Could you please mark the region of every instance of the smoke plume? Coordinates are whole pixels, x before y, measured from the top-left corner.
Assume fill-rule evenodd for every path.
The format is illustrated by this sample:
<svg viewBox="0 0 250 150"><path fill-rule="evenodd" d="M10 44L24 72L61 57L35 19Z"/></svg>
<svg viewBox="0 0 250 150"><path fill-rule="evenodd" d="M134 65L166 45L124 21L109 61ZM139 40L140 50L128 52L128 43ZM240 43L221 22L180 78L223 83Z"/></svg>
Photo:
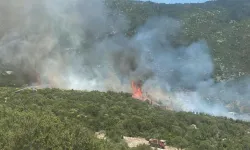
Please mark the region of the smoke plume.
<svg viewBox="0 0 250 150"><path fill-rule="evenodd" d="M148 92L152 97L161 101L166 104L172 103L175 110L202 112L218 116L236 117L229 114L225 104L233 101L236 99L245 99L250 96L246 91L242 94L237 88L245 85L249 90L249 84L241 83L236 84L224 83L215 84L212 77L214 68L212 59L206 41L201 40L187 46L177 47L172 46L172 42L181 30L181 23L177 20L172 19L164 16L160 17L153 17L146 21L144 25L137 29L137 33L132 37L126 37L124 34L129 28L130 23L124 14L122 14L118 11L112 11L107 8L103 1L97 0L23 0L16 1L12 0L5 1L0 0L0 16L1 20L0 35L0 59L2 64L7 64L15 68L19 71L30 75L30 84L36 82L35 77L38 72L43 84L51 83L54 87L67 89L94 90L106 91L111 90L116 91L131 92L130 81L134 81L141 84L144 91ZM239 115L238 119L247 119ZM218 92L225 90L223 93Z"/></svg>

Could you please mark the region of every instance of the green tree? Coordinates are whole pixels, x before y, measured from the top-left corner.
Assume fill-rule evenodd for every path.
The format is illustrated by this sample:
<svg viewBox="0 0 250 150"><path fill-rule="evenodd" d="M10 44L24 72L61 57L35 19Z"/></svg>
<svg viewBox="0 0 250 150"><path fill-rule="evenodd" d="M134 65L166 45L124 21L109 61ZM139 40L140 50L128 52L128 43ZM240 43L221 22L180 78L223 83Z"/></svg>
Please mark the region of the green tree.
<svg viewBox="0 0 250 150"><path fill-rule="evenodd" d="M176 145L178 149L182 149L188 146L188 141L185 139L179 136L175 137L172 141L174 144L175 145Z"/></svg>

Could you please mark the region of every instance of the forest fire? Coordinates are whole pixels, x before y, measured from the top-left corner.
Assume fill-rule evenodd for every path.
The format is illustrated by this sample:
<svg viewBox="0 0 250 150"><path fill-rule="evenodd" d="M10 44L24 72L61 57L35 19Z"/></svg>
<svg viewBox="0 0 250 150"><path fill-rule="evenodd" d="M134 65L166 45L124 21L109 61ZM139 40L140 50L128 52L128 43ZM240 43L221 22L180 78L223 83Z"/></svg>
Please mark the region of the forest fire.
<svg viewBox="0 0 250 150"><path fill-rule="evenodd" d="M131 82L132 94L132 98L137 99L141 101L145 101L149 103L151 105L153 105L165 110L166 109L172 110L172 106L173 107L171 99L166 95L156 94L159 93L160 91L159 89L157 93L157 88L156 90L155 88L154 92L152 91L150 92L152 92L157 95L151 96L153 95L150 94L150 93L144 91L143 93L142 88L142 84L137 82L137 83L134 81ZM159 98L164 98L168 97L168 101L169 100L171 104L169 106L165 106L159 103L159 101L155 98L158 97ZM155 91L156 93L154 93ZM153 96L156 96L156 97L155 97Z"/></svg>
<svg viewBox="0 0 250 150"><path fill-rule="evenodd" d="M132 81L131 85L133 94L132 95L133 98L138 99L144 101L143 95L142 92L141 85L136 83L133 81Z"/></svg>

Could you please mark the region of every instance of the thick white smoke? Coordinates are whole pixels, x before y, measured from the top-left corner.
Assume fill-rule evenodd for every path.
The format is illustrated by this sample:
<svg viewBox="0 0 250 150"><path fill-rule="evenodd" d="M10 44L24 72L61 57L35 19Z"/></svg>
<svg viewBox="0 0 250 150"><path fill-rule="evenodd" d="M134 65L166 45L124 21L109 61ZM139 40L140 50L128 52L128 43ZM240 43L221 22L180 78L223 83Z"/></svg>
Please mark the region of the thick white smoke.
<svg viewBox="0 0 250 150"><path fill-rule="evenodd" d="M0 17L1 21L0 36L0 59L2 64L7 64L31 75L40 74L43 84L51 83L57 88L107 91L107 90L131 92L130 84L131 80L143 83L143 90L151 94L153 98L160 100L165 104L171 102L176 110L202 112L218 116L235 117L229 114L227 109L222 102L229 101L234 101L233 97L243 99L249 96L245 93L242 97L238 94L230 96L236 89L232 87L230 89L225 83L215 84L212 78L213 70L213 62L207 45L205 41L201 40L186 47L174 47L171 43L181 29L181 25L179 21L166 17L155 17L151 18L140 28L135 36L129 38L124 36L124 32L128 30L129 22L124 15L119 12L109 10L101 0L21 0L17 1L11 0L8 1L0 0ZM227 90L221 95L218 90Z"/></svg>

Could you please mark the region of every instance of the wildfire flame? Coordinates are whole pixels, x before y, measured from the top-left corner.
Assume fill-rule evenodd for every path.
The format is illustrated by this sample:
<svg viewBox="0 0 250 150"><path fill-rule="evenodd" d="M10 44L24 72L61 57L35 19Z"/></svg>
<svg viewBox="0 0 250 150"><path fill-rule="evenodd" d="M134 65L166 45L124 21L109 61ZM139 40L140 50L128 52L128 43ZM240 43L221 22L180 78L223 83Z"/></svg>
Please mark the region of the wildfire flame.
<svg viewBox="0 0 250 150"><path fill-rule="evenodd" d="M136 84L133 80L131 84L133 95L132 93L132 97L136 99L143 100L143 96L141 86L137 84Z"/></svg>

